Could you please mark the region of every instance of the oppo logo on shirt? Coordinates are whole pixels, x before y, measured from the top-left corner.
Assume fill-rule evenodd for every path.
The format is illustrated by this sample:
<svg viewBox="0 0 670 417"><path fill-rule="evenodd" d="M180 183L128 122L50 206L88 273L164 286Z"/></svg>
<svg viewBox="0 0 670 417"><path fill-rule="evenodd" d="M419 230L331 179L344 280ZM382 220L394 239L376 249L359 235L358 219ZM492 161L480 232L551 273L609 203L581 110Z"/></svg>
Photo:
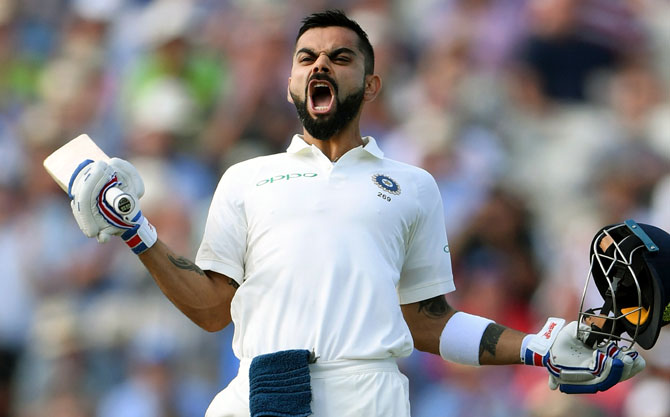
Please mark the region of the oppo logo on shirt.
<svg viewBox="0 0 670 417"><path fill-rule="evenodd" d="M255 186L261 186L266 184L300 178L312 178L317 176L317 173L290 173L292 174L278 175L274 176L270 178L259 181Z"/></svg>

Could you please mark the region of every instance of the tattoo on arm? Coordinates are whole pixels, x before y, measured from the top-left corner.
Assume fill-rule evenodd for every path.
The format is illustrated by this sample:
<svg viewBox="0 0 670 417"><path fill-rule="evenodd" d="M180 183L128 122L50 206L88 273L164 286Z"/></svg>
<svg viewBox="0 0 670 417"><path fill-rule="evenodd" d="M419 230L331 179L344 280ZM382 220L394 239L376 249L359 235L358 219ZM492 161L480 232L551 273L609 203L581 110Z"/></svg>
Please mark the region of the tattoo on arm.
<svg viewBox="0 0 670 417"><path fill-rule="evenodd" d="M480 343L479 352L479 357L480 359L485 352L491 353L490 354L495 357L496 353L496 348L501 335L504 331L505 327L501 325L494 323L490 323L487 327L484 332Z"/></svg>
<svg viewBox="0 0 670 417"><path fill-rule="evenodd" d="M167 254L167 256L172 263L177 267L184 270L188 270L193 271L202 276L205 276L205 272L201 269L191 261L181 256L174 258L171 254Z"/></svg>
<svg viewBox="0 0 670 417"><path fill-rule="evenodd" d="M184 270L189 270L195 272L199 275L206 276L205 272L194 263L191 261L181 256L175 258L170 254L166 255L172 263L177 267ZM228 284L236 289L240 286L234 279L228 277Z"/></svg>
<svg viewBox="0 0 670 417"><path fill-rule="evenodd" d="M189 270L195 272L199 275L206 276L205 272L194 263L191 261L181 256L175 258L170 254L166 255L170 261L177 267L184 270ZM230 278L228 280L228 284L236 289L240 286L234 279Z"/></svg>
<svg viewBox="0 0 670 417"><path fill-rule="evenodd" d="M228 280L228 284L236 289L239 288L240 284L235 281L234 279L230 278Z"/></svg>
<svg viewBox="0 0 670 417"><path fill-rule="evenodd" d="M438 318L446 316L449 312L451 308L448 304L444 296L439 296L432 298L419 302L418 311L423 313L430 318Z"/></svg>

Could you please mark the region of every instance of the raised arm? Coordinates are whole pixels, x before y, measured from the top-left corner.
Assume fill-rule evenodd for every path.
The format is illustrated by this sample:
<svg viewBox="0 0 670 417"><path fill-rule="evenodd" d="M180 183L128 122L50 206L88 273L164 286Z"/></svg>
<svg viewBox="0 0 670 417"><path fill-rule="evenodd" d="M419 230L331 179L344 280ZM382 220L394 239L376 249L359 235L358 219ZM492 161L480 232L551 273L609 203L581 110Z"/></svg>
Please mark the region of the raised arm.
<svg viewBox="0 0 670 417"><path fill-rule="evenodd" d="M212 271L204 271L188 259L173 253L162 241L158 240L153 246L141 254L139 258L148 270L158 286L166 296L175 306L200 327L211 332L220 330L227 326L231 321L230 307L232 299L239 285L236 281L222 274Z"/></svg>
<svg viewBox="0 0 670 417"><path fill-rule="evenodd" d="M231 322L230 304L238 286L236 281L224 275L211 271L205 272L189 260L171 251L164 243L159 240L155 229L144 216L140 208L140 198L144 192L143 181L131 163L113 157L108 164L102 161L92 162L84 162L73 174L70 182L69 193L72 199L71 205L75 219L86 236L95 237L101 242L108 240L112 234L120 236L146 267L161 290L185 315L202 328L209 331L218 331ZM107 202L107 194L110 190L116 193L120 190L127 195L132 202L128 213L121 213L112 205Z"/></svg>

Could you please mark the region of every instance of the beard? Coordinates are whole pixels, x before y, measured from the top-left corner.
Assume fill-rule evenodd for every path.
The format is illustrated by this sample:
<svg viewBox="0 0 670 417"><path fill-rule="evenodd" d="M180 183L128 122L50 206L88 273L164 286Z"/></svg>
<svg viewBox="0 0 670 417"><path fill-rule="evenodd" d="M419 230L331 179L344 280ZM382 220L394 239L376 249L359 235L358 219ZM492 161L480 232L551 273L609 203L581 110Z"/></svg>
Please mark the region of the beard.
<svg viewBox="0 0 670 417"><path fill-rule="evenodd" d="M362 105L364 94L364 87L362 87L346 97L341 101L337 95L338 89L334 81L327 76L318 74L309 79L319 79L329 81L333 86L336 104L336 109L334 113L326 116L321 116L314 118L308 113L306 101L301 100L291 92L291 96L297 111L300 121L307 132L316 139L321 140L328 140L347 126L357 115ZM309 94L307 85L305 88L305 98Z"/></svg>

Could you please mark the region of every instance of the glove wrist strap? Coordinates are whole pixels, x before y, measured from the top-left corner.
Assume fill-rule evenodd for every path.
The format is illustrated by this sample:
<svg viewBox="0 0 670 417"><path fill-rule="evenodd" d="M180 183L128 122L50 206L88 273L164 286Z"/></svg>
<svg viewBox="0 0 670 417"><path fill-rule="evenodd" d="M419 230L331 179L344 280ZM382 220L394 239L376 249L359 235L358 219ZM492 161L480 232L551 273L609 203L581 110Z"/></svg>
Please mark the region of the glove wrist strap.
<svg viewBox="0 0 670 417"><path fill-rule="evenodd" d="M143 215L139 220L139 223L133 228L128 230L121 235L122 238L135 254L138 255L149 249L150 247L154 245L157 240L157 232L155 228Z"/></svg>
<svg viewBox="0 0 670 417"><path fill-rule="evenodd" d="M520 351L521 362L527 365L540 366L544 366L543 359L548 353L555 340L565 323L565 319L550 317L547 321L541 331L537 334L528 334L523 340Z"/></svg>

